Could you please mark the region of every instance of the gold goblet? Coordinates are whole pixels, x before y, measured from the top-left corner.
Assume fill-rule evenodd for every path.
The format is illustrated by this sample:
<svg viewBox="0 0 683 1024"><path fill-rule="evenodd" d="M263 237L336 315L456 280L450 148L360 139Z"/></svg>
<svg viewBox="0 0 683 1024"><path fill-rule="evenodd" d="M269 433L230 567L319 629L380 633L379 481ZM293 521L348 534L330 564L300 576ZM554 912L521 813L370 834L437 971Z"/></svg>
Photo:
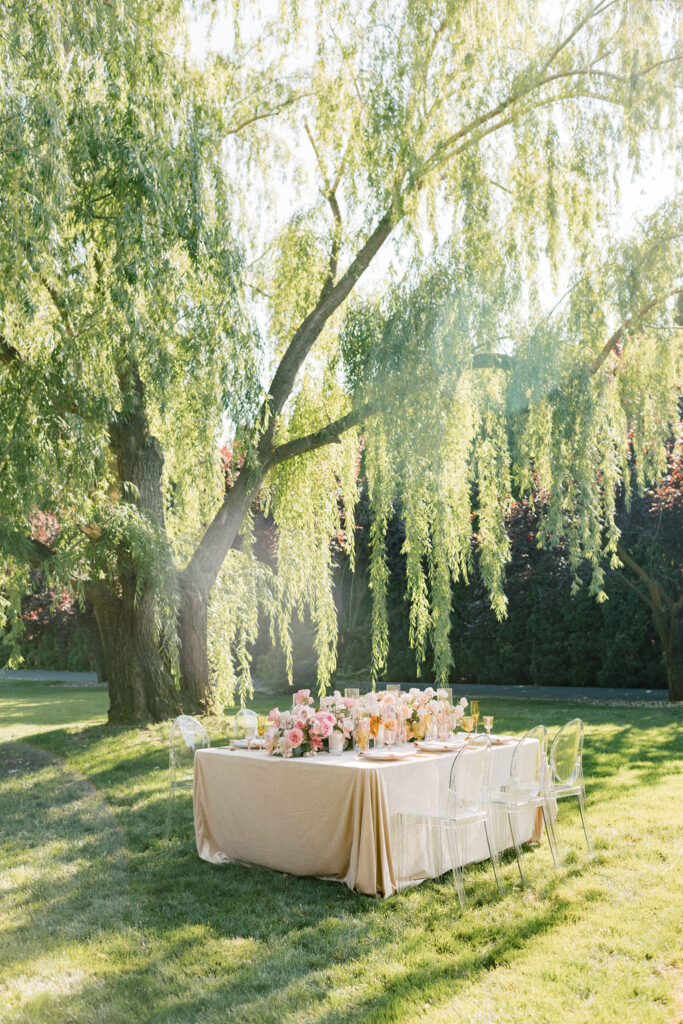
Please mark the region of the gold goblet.
<svg viewBox="0 0 683 1024"><path fill-rule="evenodd" d="M473 715L462 716L464 717L461 720L462 725L467 734L466 740L470 740L470 735L474 727L475 722Z"/></svg>
<svg viewBox="0 0 683 1024"><path fill-rule="evenodd" d="M483 724L485 728L487 735L491 736L490 735L491 730L493 726L494 717L490 715L487 715L482 717Z"/></svg>

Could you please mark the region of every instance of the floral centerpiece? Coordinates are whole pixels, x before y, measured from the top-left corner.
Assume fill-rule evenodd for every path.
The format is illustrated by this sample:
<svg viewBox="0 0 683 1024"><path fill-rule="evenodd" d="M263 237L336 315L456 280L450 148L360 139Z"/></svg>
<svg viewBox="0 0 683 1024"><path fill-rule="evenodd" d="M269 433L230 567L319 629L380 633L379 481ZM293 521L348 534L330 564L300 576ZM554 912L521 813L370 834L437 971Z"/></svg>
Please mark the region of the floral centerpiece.
<svg viewBox="0 0 683 1024"><path fill-rule="evenodd" d="M290 711L281 711L276 707L268 714L268 728L264 737L265 751L272 756L291 757L312 756L332 745L329 740L336 733L335 745L338 750L351 745L359 721L376 715L386 727L395 731L399 741L415 739L432 722L439 722L444 732L449 732L463 716L467 701L464 697L453 707L438 698L435 690L429 687L423 690L415 687L406 692L400 693L382 691L369 693L358 698L344 697L337 691L321 699L319 710L314 708L310 690L302 689L294 693L294 702Z"/></svg>
<svg viewBox="0 0 683 1024"><path fill-rule="evenodd" d="M294 705L290 711L281 711L277 708L272 709L268 716L269 726L264 737L264 746L269 755L286 757L313 756L323 749L326 741L338 725L337 716L329 710L322 708L316 711L309 690L301 689L294 696Z"/></svg>
<svg viewBox="0 0 683 1024"><path fill-rule="evenodd" d="M468 703L465 697L461 698L459 702L451 707L444 701L439 699L434 688L428 687L423 690L415 687L409 690L407 694L402 695L402 713L408 729L411 733L414 726L424 725L426 719L430 716L435 719L446 713L452 716L453 728L464 715L464 710Z"/></svg>

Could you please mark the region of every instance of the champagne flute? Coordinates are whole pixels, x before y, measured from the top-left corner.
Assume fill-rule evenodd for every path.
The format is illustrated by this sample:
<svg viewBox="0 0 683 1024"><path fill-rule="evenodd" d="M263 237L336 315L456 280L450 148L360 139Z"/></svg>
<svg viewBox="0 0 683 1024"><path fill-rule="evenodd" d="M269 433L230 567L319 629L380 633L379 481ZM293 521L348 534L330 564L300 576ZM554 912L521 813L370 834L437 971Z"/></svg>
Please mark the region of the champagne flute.
<svg viewBox="0 0 683 1024"><path fill-rule="evenodd" d="M236 737L235 716L226 716L226 733L230 746Z"/></svg>
<svg viewBox="0 0 683 1024"><path fill-rule="evenodd" d="M396 720L391 719L384 722L384 736L386 745L390 751L396 735Z"/></svg>
<svg viewBox="0 0 683 1024"><path fill-rule="evenodd" d="M466 740L467 742L470 738L471 733L474 727L474 717L471 715L467 715L462 717L461 721L463 728L467 732Z"/></svg>
<svg viewBox="0 0 683 1024"><path fill-rule="evenodd" d="M475 733L478 732L478 723L480 715L480 702L477 700L470 702L470 708L471 716L473 717L475 726Z"/></svg>
<svg viewBox="0 0 683 1024"><path fill-rule="evenodd" d="M483 724L485 728L487 735L490 736L490 733L493 726L494 717L490 715L487 715L482 717Z"/></svg>
<svg viewBox="0 0 683 1024"><path fill-rule="evenodd" d="M371 735L373 739L373 745L376 746L376 739L379 731L380 719L379 714L371 714L369 720L369 726Z"/></svg>
<svg viewBox="0 0 683 1024"><path fill-rule="evenodd" d="M257 729L259 737L262 739L266 730L267 724L267 719L265 715L259 715L258 720L258 724Z"/></svg>

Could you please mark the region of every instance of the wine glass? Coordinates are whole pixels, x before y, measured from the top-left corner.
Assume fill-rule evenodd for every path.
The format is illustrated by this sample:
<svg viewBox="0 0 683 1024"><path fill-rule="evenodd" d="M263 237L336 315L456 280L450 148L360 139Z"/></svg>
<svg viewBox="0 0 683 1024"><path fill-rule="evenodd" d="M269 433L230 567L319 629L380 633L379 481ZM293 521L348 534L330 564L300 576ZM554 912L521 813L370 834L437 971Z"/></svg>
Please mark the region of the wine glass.
<svg viewBox="0 0 683 1024"><path fill-rule="evenodd" d="M246 721L244 727L244 734L247 741L247 748L250 752L252 742L256 733L256 723L251 719Z"/></svg>
<svg viewBox="0 0 683 1024"><path fill-rule="evenodd" d="M358 723L355 734L356 744L360 752L358 756L362 756L364 753L368 745L370 737L370 725L367 719L361 719Z"/></svg>
<svg viewBox="0 0 683 1024"><path fill-rule="evenodd" d="M467 734L466 740L470 740L470 735L474 727L475 721L473 715L467 715L462 717L461 722L462 725Z"/></svg>
<svg viewBox="0 0 683 1024"><path fill-rule="evenodd" d="M471 716L473 717L475 726L475 734L478 730L478 723L480 715L480 702L477 700L470 702L470 708Z"/></svg>
<svg viewBox="0 0 683 1024"><path fill-rule="evenodd" d="M369 726L371 735L373 739L373 745L376 746L376 739L379 731L380 719L379 714L371 714L369 720Z"/></svg>
<svg viewBox="0 0 683 1024"><path fill-rule="evenodd" d="M490 736L490 733L493 726L494 717L490 715L487 715L482 717L483 724L485 728L487 735Z"/></svg>
<svg viewBox="0 0 683 1024"><path fill-rule="evenodd" d="M232 716L227 716L225 720L226 724L226 735L230 744L236 738L235 717L234 715Z"/></svg>
<svg viewBox="0 0 683 1024"><path fill-rule="evenodd" d="M390 750L396 736L396 720L390 719L384 722L384 736L386 747Z"/></svg>

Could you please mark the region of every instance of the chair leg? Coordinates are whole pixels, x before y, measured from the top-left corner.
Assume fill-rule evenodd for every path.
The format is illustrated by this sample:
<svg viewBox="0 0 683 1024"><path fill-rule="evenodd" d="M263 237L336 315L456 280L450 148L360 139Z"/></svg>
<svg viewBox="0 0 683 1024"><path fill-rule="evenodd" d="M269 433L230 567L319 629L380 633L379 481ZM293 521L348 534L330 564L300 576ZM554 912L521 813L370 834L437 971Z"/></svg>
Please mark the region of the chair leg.
<svg viewBox="0 0 683 1024"><path fill-rule="evenodd" d="M586 802L585 789L582 788L581 792L577 796L581 818L589 855L591 857L595 856L595 852L588 828L586 806Z"/></svg>
<svg viewBox="0 0 683 1024"><path fill-rule="evenodd" d="M502 883L500 872L499 854L495 843L495 839L490 821L486 820L484 826L494 875L498 890L500 895L504 895L504 887Z"/></svg>
<svg viewBox="0 0 683 1024"><path fill-rule="evenodd" d="M462 863L460 855L458 828L449 828L448 835L453 867L453 877L461 909L465 909L467 905L467 899L464 885Z"/></svg>
<svg viewBox="0 0 683 1024"><path fill-rule="evenodd" d="M169 789L169 794L167 808L165 838L166 844L170 843L171 820L175 788L172 783Z"/></svg>
<svg viewBox="0 0 683 1024"><path fill-rule="evenodd" d="M549 806L545 801L542 806L543 817L554 865L556 869L560 867L561 861L557 840L555 826Z"/></svg>
<svg viewBox="0 0 683 1024"><path fill-rule="evenodd" d="M508 809L507 814L511 833L516 854L518 867L520 875L522 886L526 887L527 883L524 871L523 862L524 855L518 827L517 815L517 811Z"/></svg>

